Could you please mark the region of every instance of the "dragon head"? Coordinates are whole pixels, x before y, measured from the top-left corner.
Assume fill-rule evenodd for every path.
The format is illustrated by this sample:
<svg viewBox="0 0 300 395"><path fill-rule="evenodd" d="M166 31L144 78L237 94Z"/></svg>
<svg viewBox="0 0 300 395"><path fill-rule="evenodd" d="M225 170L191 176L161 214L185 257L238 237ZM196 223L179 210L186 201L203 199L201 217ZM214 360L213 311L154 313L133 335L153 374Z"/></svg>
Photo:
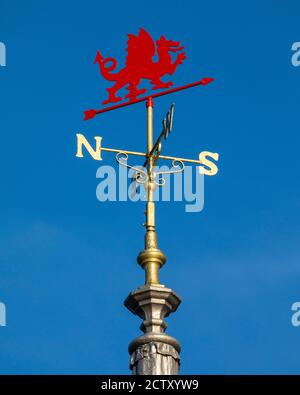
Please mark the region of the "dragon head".
<svg viewBox="0 0 300 395"><path fill-rule="evenodd" d="M184 48L184 46L180 46L180 42L178 41L167 40L164 36L161 36L159 40L156 41L157 47L160 48L164 49L171 52L175 52L182 51Z"/></svg>

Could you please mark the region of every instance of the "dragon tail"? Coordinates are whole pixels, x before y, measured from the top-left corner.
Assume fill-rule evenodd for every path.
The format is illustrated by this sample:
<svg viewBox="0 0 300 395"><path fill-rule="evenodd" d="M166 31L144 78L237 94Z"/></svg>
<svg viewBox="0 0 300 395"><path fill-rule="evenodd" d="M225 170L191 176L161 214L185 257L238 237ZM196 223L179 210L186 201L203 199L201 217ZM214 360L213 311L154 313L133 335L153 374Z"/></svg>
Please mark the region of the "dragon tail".
<svg viewBox="0 0 300 395"><path fill-rule="evenodd" d="M98 50L95 58L94 63L94 64L98 63L99 65L101 75L107 80L112 81L116 81L117 77L117 73L115 74L111 73L117 66L117 62L115 58L104 58ZM112 64L108 66L105 65L110 62Z"/></svg>

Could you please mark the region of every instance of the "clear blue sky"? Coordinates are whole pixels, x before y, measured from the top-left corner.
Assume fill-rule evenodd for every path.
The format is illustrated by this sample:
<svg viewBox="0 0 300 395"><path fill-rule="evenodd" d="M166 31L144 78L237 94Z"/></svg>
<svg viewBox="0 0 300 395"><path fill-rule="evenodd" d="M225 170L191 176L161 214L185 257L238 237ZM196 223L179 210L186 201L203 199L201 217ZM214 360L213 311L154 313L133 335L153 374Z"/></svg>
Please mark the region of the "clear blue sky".
<svg viewBox="0 0 300 395"><path fill-rule="evenodd" d="M145 112L142 104L84 122L81 115L84 109L98 106L105 97L106 82L100 78L93 60L97 49L124 62L126 33L135 33L143 26L156 38L163 34L185 45L188 58L178 71L174 80L178 85L209 76L217 79L211 86L159 99L156 103L155 114L156 131L172 100L176 102L175 127L165 149L165 153L196 157L202 149L220 153L219 175L205 179L205 207L203 213L185 214L184 203L162 203L157 207L159 244L169 258L161 273L162 282L178 292L184 300L178 311L168 318L168 333L179 339L182 345L182 373L300 373L300 329L291 325L291 304L300 300L299 142L300 69L291 66L291 44L300 40L300 6L298 1L156 1L28 1L0 0L0 40L7 46L7 67L0 67L1 104L0 109L1 144L0 167L1 171L0 196L0 300L7 306L7 328L0 328L0 372L8 373L129 373L127 344L139 334L140 320L123 308L123 301L129 292L143 283L144 275L134 259L143 246L143 203L99 203L95 196L97 163L91 159L80 160L75 157L75 133L80 131L90 138L101 134L106 145L142 150L145 136ZM103 154L106 165L115 163L111 154Z"/></svg>

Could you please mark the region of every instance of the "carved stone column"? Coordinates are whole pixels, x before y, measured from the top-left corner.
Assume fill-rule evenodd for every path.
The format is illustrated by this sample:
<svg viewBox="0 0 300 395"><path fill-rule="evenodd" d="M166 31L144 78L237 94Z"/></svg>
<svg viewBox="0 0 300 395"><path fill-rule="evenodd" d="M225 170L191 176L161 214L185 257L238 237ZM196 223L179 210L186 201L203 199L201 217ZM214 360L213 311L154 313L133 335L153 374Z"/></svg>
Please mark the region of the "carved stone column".
<svg viewBox="0 0 300 395"><path fill-rule="evenodd" d="M133 374L140 375L175 375L179 373L180 357L180 344L176 339L164 333L167 326L163 319L176 310L181 301L179 297L175 292L161 284L145 284L129 294L124 303L129 310L143 319L141 329L145 334L133 340L129 345L130 361L130 367Z"/></svg>

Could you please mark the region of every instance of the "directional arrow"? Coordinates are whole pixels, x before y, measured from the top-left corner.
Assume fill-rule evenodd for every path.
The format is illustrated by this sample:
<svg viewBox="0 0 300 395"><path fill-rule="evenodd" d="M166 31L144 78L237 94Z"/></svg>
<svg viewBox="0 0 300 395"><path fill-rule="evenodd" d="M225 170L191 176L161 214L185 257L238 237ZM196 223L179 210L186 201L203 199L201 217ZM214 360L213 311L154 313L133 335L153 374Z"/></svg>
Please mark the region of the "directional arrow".
<svg viewBox="0 0 300 395"><path fill-rule="evenodd" d="M97 115L106 112L118 109L127 106L145 101L147 101L150 97L154 99L155 98L176 92L183 90L201 85L205 86L206 85L214 81L214 79L212 78L206 77L208 78L204 78L199 81L185 85L180 87L174 88L158 93L150 95L137 99L120 104L115 105L98 110L93 109L87 110L84 113L84 120L88 120L93 118Z"/></svg>

